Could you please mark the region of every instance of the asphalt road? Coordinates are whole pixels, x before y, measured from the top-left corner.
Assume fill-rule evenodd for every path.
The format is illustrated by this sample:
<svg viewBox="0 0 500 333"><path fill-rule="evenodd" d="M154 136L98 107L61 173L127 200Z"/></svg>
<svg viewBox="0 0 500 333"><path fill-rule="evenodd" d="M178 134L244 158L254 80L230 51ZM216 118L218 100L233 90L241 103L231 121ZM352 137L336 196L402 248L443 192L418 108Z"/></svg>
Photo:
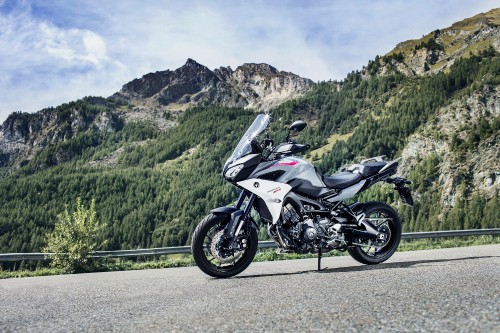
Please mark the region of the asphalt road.
<svg viewBox="0 0 500 333"><path fill-rule="evenodd" d="M247 332L251 331L288 332L326 331L353 332L500 332L500 244L475 247L396 253L388 262L374 266L360 265L349 257L323 258L323 264L328 267L320 272L315 271L316 263L315 259L254 263L244 272L235 278L223 280L209 278L195 267L57 276L0 280L0 332L95 332L100 331L137 332L191 332Z"/></svg>

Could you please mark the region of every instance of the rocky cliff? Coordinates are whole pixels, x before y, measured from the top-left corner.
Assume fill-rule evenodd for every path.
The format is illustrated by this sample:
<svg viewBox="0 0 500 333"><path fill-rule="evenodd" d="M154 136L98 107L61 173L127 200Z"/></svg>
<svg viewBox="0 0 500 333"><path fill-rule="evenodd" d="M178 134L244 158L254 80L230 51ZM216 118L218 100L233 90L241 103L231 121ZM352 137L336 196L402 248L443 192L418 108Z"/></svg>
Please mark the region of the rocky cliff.
<svg viewBox="0 0 500 333"><path fill-rule="evenodd" d="M447 69L459 58L469 56L485 50L491 47L500 53L500 8L454 23L450 28L438 29L418 39L401 42L390 52L382 57L378 57L364 69L364 75L385 75L396 70L408 76L423 75L431 75Z"/></svg>
<svg viewBox="0 0 500 333"><path fill-rule="evenodd" d="M185 65L173 71L169 70L147 74L126 84L113 97L123 99L134 105L136 112L151 111L167 111L174 112L200 103L207 104L215 104L223 106L249 108L260 110L268 110L286 101L303 95L314 85L313 81L288 72L279 71L270 65L249 63L238 67L234 70L229 67L221 67L213 71L189 58Z"/></svg>
<svg viewBox="0 0 500 333"><path fill-rule="evenodd" d="M11 114L0 127L0 166L12 164L22 165L28 162L36 153L49 146L69 140L79 134L92 130L103 132L115 131L121 127L122 122L117 114L111 111L116 105L102 98L87 97L79 101L61 105L56 108L48 108L33 114L18 112ZM55 156L55 163L63 162L67 159Z"/></svg>
<svg viewBox="0 0 500 333"><path fill-rule="evenodd" d="M492 199L500 190L500 137L497 129L500 117L500 87L496 84L488 84L480 90L455 96L448 105L440 109L436 117L422 126L418 132L410 136L402 153L401 173L409 174L419 162L432 158L438 161L437 168L438 178L432 183L427 183L439 194L440 202L444 208L454 207L459 196L477 194ZM442 72L447 72L451 65L461 58L486 52L500 52L500 9L495 9L455 23L447 29L436 30L420 39L407 41L399 44L387 55L377 59L364 69L364 75L385 75L396 71L411 76L433 75ZM498 73L488 74L484 79L498 82Z"/></svg>
<svg viewBox="0 0 500 333"><path fill-rule="evenodd" d="M399 171L403 174L410 174L417 163L430 157L436 157L439 162L436 190L440 192L441 202L444 207L453 207L457 197L459 185L464 182L468 184L467 192L471 194L480 192L488 198L492 198L500 189L500 167L499 163L500 143L500 133L494 130L500 118L500 86L485 86L482 91L477 91L468 96L461 96L454 100L447 106L441 109L435 119L423 126L419 132L409 137L408 142L402 153L402 161Z"/></svg>

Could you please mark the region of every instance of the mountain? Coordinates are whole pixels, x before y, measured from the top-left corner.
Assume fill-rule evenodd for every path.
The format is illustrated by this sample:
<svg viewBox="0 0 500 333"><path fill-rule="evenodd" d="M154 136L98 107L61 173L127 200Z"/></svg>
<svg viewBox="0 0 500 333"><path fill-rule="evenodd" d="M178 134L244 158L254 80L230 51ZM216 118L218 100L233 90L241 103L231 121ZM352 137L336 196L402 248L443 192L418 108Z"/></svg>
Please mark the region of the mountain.
<svg viewBox="0 0 500 333"><path fill-rule="evenodd" d="M150 119L155 119L159 113L167 112L175 114L189 107L200 104L268 110L288 100L299 97L308 91L315 84L310 79L306 79L292 73L281 71L267 64L260 64L248 63L238 67L234 71L229 67L221 67L213 71L189 58L185 65L173 71L169 70L147 74L124 85L122 89L112 97L128 102L134 106L134 113L128 114L128 118L137 118L138 114Z"/></svg>
<svg viewBox="0 0 500 333"><path fill-rule="evenodd" d="M249 63L238 67L234 71L229 67L222 67L213 71L189 58L185 65L173 71L169 70L147 74L124 85L122 89L109 98L89 97L54 108L45 109L34 114L18 113L11 114L0 128L0 166L26 164L41 150L72 138L81 133L93 130L100 132L118 131L123 127L123 123L130 122L147 121L153 123L160 131L176 125L176 117L189 107L200 104L268 110L288 100L302 96L314 85L313 81L288 72L280 71L270 65ZM68 160L70 156L62 152L54 158L53 165Z"/></svg>
<svg viewBox="0 0 500 333"><path fill-rule="evenodd" d="M361 70L352 72L342 81L313 83L294 74L281 72L266 64L245 64L235 69L225 68L211 70L191 60L176 70L151 73L125 84L119 92L108 98L88 97L33 114L13 113L0 128L0 193L3 203L0 207L0 252L21 252L38 251L44 243L44 236L66 204L73 208L78 196L85 204L95 197L98 218L108 225L102 237L108 239L108 249L120 249L188 244L197 222L213 208L230 203L235 198L236 189L221 179L220 168L246 128L255 116L255 111L269 109L274 121L270 132L278 139L284 136L284 127L300 117L310 123L297 139L312 146L306 157L325 173L330 174L351 163L367 157L386 155L390 158L403 157L399 172L413 180L414 208L403 207L389 185L375 186L360 195L360 200L383 200L394 206L401 214L405 231L500 227L500 183L499 164L500 103L499 99L500 65L498 26L500 11L494 10L456 23L452 27L433 32L420 39L401 43L392 51L371 61Z"/></svg>
<svg viewBox="0 0 500 333"><path fill-rule="evenodd" d="M440 159L438 181L441 193L441 203L445 206L450 207L454 206L456 198L461 195L459 191L460 180L465 176L470 180L470 190L482 192L486 198L493 198L500 187L500 172L499 167L500 137L498 132L500 119L500 87L487 85L483 89L455 99L450 103L439 109L433 121L425 124L414 134L409 137L406 145L402 152L403 162L401 166L401 173L409 173L414 166L416 160L436 157Z"/></svg>
<svg viewBox="0 0 500 333"><path fill-rule="evenodd" d="M481 13L473 17L455 23L450 27L443 29L438 29L418 39L401 42L390 52L382 57L378 57L365 68L365 74L382 74L396 70L408 76L423 75L432 75L448 69L456 60L486 50L491 46L496 50L500 49L500 7L485 13Z"/></svg>
<svg viewBox="0 0 500 333"><path fill-rule="evenodd" d="M443 209L438 215L442 221L448 210L459 207L472 209L477 200L489 200L494 203L500 189L500 135L500 86L500 67L495 63L488 71L483 63L483 73L477 73L476 83L468 82L466 77L460 76L455 80L468 89L458 94L450 95L449 100L444 106L440 107L430 121L424 124L413 134L409 136L402 152L403 159L399 172L408 174L420 161L434 161L435 165L436 180L431 184L432 191ZM475 66L479 68L481 64L474 60L475 55L497 54L500 49L500 8L455 23L447 29L438 29L418 40L413 40L398 44L395 49L385 56L398 71L408 76L419 75L430 76L449 72L453 64L469 58L468 66ZM479 221L466 221L462 219L461 225L472 228L480 226ZM394 59L402 56L402 62Z"/></svg>
<svg viewBox="0 0 500 333"><path fill-rule="evenodd" d="M113 132L123 127L123 122L118 113L113 111L120 104L97 97L88 97L78 101L64 104L56 108L48 108L33 114L17 112L10 115L0 127L0 167L17 167L25 165L34 157L44 149L48 147L53 147L76 137L80 134L93 130L99 132ZM61 156L53 156L54 164L66 161L70 159L63 156L67 152L60 150Z"/></svg>
<svg viewBox="0 0 500 333"><path fill-rule="evenodd" d="M167 109L176 109L179 105L185 108L199 103L220 105L230 107L236 107L262 109L266 110L279 105L283 102L302 95L310 89L314 83L308 79L302 78L292 73L280 71L267 64L256 64L250 63L237 67L234 71L229 67L221 67L213 71L189 58L185 65L173 71L165 71L148 74L139 79L134 80L124 85L120 92L116 93L113 97L123 98L128 101L134 102L140 105L150 105L158 107L167 106Z"/></svg>

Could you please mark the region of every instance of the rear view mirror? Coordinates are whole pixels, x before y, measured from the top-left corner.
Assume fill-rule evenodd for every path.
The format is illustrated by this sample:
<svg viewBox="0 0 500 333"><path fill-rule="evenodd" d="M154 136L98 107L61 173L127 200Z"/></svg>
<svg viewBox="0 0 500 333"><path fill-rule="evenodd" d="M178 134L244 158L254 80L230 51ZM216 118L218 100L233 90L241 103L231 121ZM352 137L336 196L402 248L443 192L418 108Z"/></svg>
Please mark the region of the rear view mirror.
<svg viewBox="0 0 500 333"><path fill-rule="evenodd" d="M307 125L304 121L300 120L298 120L296 121L290 125L289 130L289 131L293 131L294 130L298 132L302 131Z"/></svg>
<svg viewBox="0 0 500 333"><path fill-rule="evenodd" d="M285 141L288 142L290 137L291 132L294 131L299 132L303 130L307 125L304 121L300 120L298 120L296 121L290 125Z"/></svg>

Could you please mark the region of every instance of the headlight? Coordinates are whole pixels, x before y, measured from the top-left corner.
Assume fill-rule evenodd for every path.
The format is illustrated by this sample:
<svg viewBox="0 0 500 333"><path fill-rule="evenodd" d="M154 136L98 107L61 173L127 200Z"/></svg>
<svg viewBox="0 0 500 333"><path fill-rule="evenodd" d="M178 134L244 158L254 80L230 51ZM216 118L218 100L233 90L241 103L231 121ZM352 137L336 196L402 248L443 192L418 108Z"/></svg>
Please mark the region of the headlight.
<svg viewBox="0 0 500 333"><path fill-rule="evenodd" d="M228 169L225 173L225 178L231 178L231 179L237 176L238 173L242 170L243 166L243 164L239 164L239 165L234 166Z"/></svg>

